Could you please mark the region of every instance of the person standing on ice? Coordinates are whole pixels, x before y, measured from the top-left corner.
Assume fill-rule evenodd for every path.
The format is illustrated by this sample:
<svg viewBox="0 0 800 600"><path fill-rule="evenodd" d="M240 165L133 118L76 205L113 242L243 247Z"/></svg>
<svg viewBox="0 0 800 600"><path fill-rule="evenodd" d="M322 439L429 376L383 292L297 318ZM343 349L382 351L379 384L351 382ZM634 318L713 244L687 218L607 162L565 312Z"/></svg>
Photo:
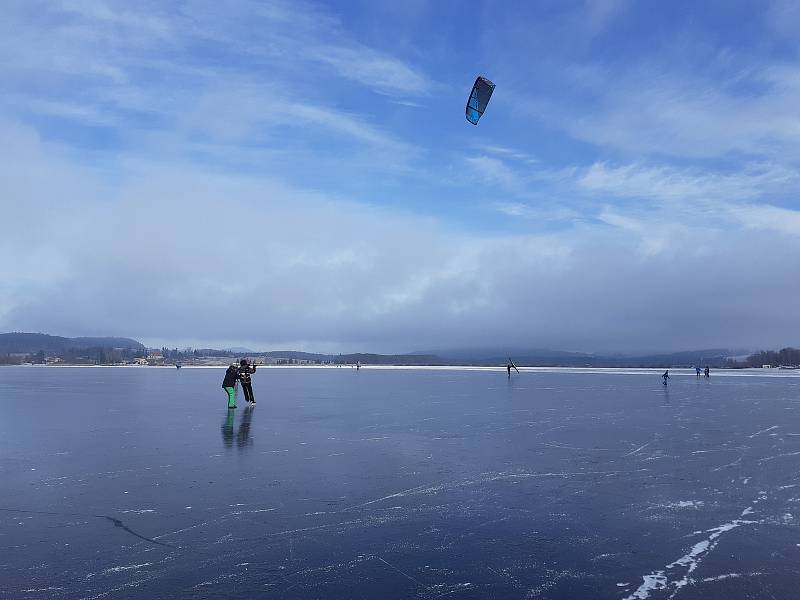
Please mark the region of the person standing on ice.
<svg viewBox="0 0 800 600"><path fill-rule="evenodd" d="M247 359L242 358L240 362L240 365L238 369L238 377L241 383L245 398L248 403L252 405L256 404L252 388L251 378L251 374L255 373L256 369L255 364L249 366Z"/></svg>
<svg viewBox="0 0 800 600"><path fill-rule="evenodd" d="M668 369L667 371L666 369L663 375L662 374L663 381L663 385L665 385L666 387L669 378L670 378Z"/></svg>
<svg viewBox="0 0 800 600"><path fill-rule="evenodd" d="M701 374L701 369L698 364L698 366L695 367L696 373L696 377L698 377L699 378Z"/></svg>
<svg viewBox="0 0 800 600"><path fill-rule="evenodd" d="M704 372L705 378L709 378L710 376L710 369L708 365L707 365Z"/></svg>
<svg viewBox="0 0 800 600"><path fill-rule="evenodd" d="M239 377L239 373L237 365L234 363L227 368L222 385L228 396L228 409L236 408L236 384Z"/></svg>

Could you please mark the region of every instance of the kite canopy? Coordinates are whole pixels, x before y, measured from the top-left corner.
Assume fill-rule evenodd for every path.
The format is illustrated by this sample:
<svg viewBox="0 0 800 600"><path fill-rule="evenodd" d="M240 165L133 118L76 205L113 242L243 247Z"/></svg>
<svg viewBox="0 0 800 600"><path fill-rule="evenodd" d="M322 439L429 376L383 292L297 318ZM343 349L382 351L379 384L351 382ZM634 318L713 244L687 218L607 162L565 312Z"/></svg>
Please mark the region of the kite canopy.
<svg viewBox="0 0 800 600"><path fill-rule="evenodd" d="M495 84L480 75L474 83L466 108L466 119L474 125L477 125L478 121L483 114L494 90Z"/></svg>

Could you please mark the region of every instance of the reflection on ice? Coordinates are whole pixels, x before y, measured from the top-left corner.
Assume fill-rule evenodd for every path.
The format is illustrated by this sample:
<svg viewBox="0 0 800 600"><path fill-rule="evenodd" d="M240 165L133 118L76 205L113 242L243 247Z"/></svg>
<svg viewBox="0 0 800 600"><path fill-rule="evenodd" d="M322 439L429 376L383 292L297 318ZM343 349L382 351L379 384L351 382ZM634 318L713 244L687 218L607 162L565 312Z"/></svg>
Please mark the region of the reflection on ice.
<svg viewBox="0 0 800 600"><path fill-rule="evenodd" d="M252 406L248 405L241 410L241 416L237 430L234 426L237 409L231 408L227 409L221 428L224 445L228 448L232 448L235 440L236 446L240 449L245 449L253 444L251 433L251 425L254 409Z"/></svg>

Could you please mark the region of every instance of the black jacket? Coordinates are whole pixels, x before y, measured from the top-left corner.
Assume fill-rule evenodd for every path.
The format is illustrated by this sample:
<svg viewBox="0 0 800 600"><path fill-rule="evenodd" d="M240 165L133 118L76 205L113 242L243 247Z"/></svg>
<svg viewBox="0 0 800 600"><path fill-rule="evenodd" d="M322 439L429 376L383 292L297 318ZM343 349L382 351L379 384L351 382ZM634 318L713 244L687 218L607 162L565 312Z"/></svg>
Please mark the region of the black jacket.
<svg viewBox="0 0 800 600"><path fill-rule="evenodd" d="M226 371L222 387L234 387L239 376L239 372L236 367L230 366Z"/></svg>
<svg viewBox="0 0 800 600"><path fill-rule="evenodd" d="M238 368L238 374L240 381L244 384L251 384L251 374L256 372L256 365L245 365Z"/></svg>

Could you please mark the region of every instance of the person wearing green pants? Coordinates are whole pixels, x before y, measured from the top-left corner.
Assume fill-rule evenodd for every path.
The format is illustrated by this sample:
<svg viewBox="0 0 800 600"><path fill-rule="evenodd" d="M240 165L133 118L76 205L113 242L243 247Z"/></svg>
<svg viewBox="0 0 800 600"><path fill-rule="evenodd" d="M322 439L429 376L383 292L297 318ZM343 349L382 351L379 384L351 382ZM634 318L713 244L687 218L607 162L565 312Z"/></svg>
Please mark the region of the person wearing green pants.
<svg viewBox="0 0 800 600"><path fill-rule="evenodd" d="M226 371L222 386L228 395L228 408L236 408L236 384L239 377L238 371L238 367L234 362Z"/></svg>

